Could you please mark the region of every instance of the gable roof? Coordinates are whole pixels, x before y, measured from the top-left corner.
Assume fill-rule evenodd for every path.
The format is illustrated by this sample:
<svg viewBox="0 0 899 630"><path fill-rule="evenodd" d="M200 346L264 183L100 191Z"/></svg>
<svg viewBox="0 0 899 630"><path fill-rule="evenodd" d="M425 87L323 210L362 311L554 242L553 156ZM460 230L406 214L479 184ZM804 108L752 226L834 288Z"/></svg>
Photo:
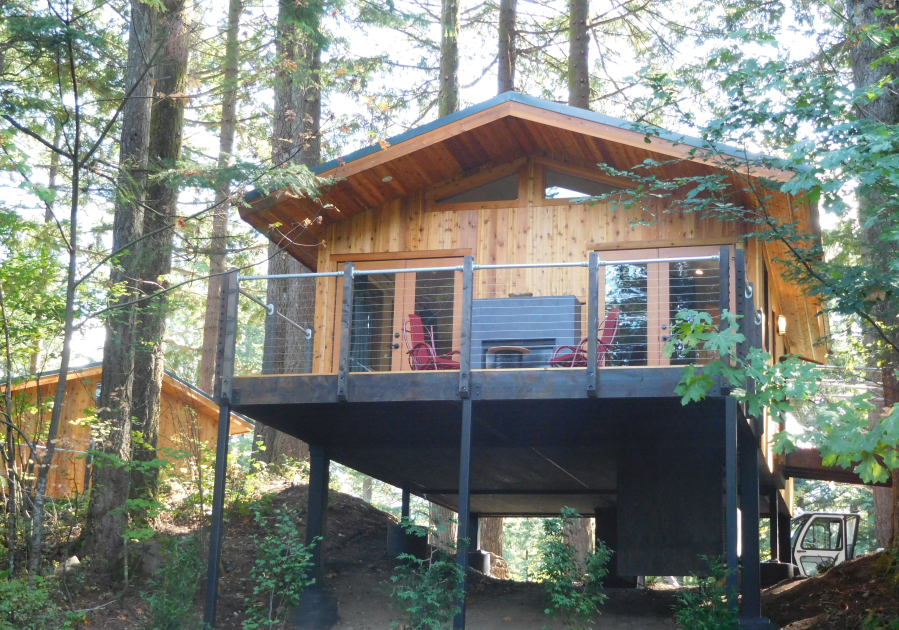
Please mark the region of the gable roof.
<svg viewBox="0 0 899 630"><path fill-rule="evenodd" d="M317 247L327 225L345 220L359 213L433 185L454 180L527 155L540 155L592 168L601 162L624 171L649 159L658 161L685 160L677 165L668 164L655 169L661 177L709 174L720 170L721 159L756 159L763 156L725 145L711 145L715 150L695 151L711 147L705 140L643 125L514 92L508 92L491 99L315 167L311 170L321 177L338 180L322 188L319 201L283 190L267 195L254 190L245 196L250 206L239 209L242 218L277 242L283 243L292 256L314 270L317 264ZM752 175L780 180L789 179L794 173L758 167ZM323 220L303 228L302 222L320 215ZM738 191L746 185L733 178ZM815 223L809 215L807 223L811 230Z"/></svg>

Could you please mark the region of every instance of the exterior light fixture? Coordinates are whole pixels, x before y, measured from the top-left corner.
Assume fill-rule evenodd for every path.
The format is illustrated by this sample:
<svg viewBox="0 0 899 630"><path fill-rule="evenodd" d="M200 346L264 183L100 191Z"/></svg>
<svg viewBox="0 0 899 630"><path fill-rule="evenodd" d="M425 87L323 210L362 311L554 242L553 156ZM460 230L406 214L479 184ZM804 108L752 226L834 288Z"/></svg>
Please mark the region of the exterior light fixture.
<svg viewBox="0 0 899 630"><path fill-rule="evenodd" d="M382 182L386 182L385 183L389 182L393 180L393 177L388 175L382 178Z"/></svg>
<svg viewBox="0 0 899 630"><path fill-rule="evenodd" d="M700 276L704 275L704 270L700 268L695 270L695 274Z"/></svg>
<svg viewBox="0 0 899 630"><path fill-rule="evenodd" d="M777 319L777 331L779 336L786 336L787 323L786 316L780 315Z"/></svg>

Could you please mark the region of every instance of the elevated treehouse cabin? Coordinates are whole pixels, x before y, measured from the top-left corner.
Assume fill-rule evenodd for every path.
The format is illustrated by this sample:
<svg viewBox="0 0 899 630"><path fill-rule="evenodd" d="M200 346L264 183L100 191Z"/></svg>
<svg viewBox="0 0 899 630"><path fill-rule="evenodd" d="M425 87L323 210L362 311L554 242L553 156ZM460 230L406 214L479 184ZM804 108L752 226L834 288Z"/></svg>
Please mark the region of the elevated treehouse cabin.
<svg viewBox="0 0 899 630"><path fill-rule="evenodd" d="M624 207L633 182L607 174L600 164L624 171L651 159L664 164L652 170L661 178L720 173L720 156L742 158L736 148L691 154L701 141L660 132L652 138L621 120L517 94L508 93L314 169L323 178L333 178L316 200L282 190L267 196L251 193L241 216L310 269L307 275L240 277L233 271L222 306L223 330L218 395L225 405L312 445L309 537L323 533L329 459L459 512L459 536L476 546L478 516L557 515L564 505L596 519L596 535L613 549L613 581L625 584L645 575L684 575L705 570L699 554L724 555L737 568L737 505L742 506L742 613L746 625L759 624L759 515L770 517L777 548L789 545L790 486L768 444L775 427L765 418L750 418L717 386L705 401L684 406L673 392L684 366L709 359L686 351L667 359L662 350L677 312L688 307L718 317L723 307L739 314L748 343L766 348L775 358L791 352L821 362L825 352L815 341L825 333L818 303L781 277L779 246L742 237L756 227L675 211L665 197ZM238 293L266 290L304 293L308 297L283 314L269 304L265 350L261 365L234 368L234 347L251 336L243 328ZM815 208L774 191L768 211L814 234ZM741 178L731 174L732 200L751 209L757 204ZM212 563L207 620L214 615L215 568ZM785 180L791 173L755 170L753 175ZM577 199L602 195L605 201L588 203ZM241 309L259 308L241 300Z"/></svg>

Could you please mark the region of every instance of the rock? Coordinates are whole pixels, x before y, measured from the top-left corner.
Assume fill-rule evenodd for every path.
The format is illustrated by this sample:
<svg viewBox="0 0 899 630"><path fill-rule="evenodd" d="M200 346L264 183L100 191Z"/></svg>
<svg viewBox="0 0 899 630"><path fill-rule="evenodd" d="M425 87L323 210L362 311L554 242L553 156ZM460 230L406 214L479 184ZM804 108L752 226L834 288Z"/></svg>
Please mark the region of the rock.
<svg viewBox="0 0 899 630"><path fill-rule="evenodd" d="M69 574L80 570L81 564L79 558L76 556L70 556L64 562L57 565L54 569L53 573L55 577L61 577L65 574Z"/></svg>

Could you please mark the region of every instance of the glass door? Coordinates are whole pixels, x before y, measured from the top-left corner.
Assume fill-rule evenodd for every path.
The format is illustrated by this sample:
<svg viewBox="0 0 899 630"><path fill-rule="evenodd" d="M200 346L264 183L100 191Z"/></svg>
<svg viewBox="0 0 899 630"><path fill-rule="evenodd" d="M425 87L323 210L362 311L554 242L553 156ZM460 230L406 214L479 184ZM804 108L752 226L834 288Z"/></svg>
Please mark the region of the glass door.
<svg viewBox="0 0 899 630"><path fill-rule="evenodd" d="M700 362L704 359L695 352L678 352L670 359L664 356L663 350L678 312L686 309L709 312L717 323L719 317L718 260L699 261L661 262L667 259L717 255L718 247L685 247L680 248L649 249L600 252L600 260L607 262L601 269L599 275L600 321L609 316L613 309L619 309L619 327L605 360L605 366L654 366L681 365ZM645 261L638 263L616 263L613 261Z"/></svg>
<svg viewBox="0 0 899 630"><path fill-rule="evenodd" d="M352 328L349 367L350 372L378 372L411 370L407 345L411 344L412 315L419 319L424 330L424 342L434 348L434 354L458 361L458 355L450 354L459 348L461 332L461 272L443 270L377 273L378 270L418 269L461 265L462 258L433 259L408 259L359 262L354 265L357 270L375 272L356 275L354 279ZM343 279L338 277L335 296L334 329L338 340L341 323L340 307L343 291ZM335 344L332 360L335 371L339 363L339 344ZM343 263L336 270L343 271Z"/></svg>

